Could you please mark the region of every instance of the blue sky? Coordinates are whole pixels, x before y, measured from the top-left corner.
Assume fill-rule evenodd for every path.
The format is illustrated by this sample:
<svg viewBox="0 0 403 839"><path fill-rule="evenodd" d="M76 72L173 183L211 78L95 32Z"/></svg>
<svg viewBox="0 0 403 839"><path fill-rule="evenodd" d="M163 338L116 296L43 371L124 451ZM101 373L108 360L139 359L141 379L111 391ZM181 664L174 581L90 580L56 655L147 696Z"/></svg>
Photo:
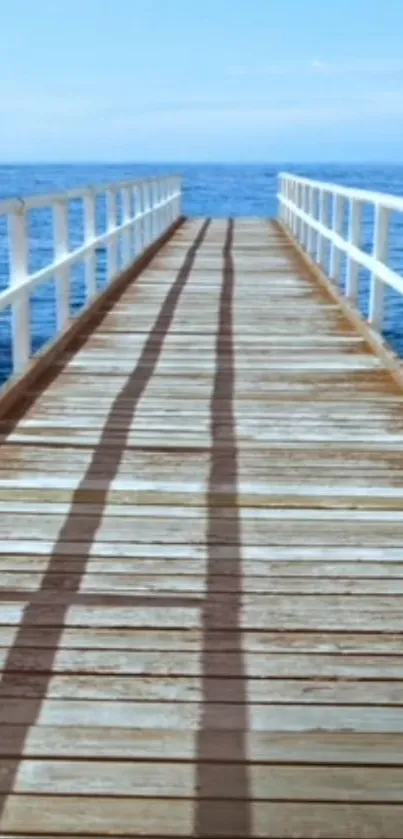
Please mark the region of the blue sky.
<svg viewBox="0 0 403 839"><path fill-rule="evenodd" d="M290 0L105 0L9 0L0 11L0 161L302 161L403 161L403 0Z"/></svg>

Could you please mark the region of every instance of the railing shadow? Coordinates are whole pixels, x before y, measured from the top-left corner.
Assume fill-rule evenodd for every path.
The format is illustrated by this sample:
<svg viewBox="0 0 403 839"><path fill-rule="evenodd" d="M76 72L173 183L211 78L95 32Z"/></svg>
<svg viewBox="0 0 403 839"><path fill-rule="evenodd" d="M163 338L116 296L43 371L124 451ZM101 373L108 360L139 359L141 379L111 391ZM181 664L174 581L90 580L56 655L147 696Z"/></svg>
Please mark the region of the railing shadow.
<svg viewBox="0 0 403 839"><path fill-rule="evenodd" d="M208 518L207 541L208 560L205 596L203 612L202 689L203 702L197 749L197 798L195 820L195 837L226 836L248 838L251 834L251 822L247 758L247 684L241 632L242 590L242 540L237 488L238 482L236 427L233 402L235 377L234 339L233 332L234 270L232 252L234 223L230 219L223 253L224 263L223 281L220 300L216 352L216 366L211 405L211 456L208 492ZM228 729L228 707L224 704L216 704L215 683L219 630L224 628L232 634L232 685L231 776L223 769L219 775L208 758L211 747L211 734L213 729ZM217 598L218 576L223 572L226 562L222 557L222 545L229 545L232 551L232 590ZM226 509L231 512L222 518L216 504L217 495L224 490L226 495ZM231 798L231 789L237 789L237 798Z"/></svg>

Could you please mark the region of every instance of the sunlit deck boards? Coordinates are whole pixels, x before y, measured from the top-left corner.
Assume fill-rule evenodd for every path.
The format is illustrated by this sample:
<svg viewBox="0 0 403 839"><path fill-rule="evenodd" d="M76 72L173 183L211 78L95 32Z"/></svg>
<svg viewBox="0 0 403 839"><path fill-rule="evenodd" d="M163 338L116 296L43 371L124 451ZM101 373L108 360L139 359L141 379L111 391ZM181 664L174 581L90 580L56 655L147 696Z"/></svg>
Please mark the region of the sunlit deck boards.
<svg viewBox="0 0 403 839"><path fill-rule="evenodd" d="M279 230L262 221L188 221L72 357L55 369L56 376L4 437L0 451L0 656L3 670L0 691L0 836L297 837L370 837L401 839L403 828L403 474L403 394L331 300L301 272Z"/></svg>

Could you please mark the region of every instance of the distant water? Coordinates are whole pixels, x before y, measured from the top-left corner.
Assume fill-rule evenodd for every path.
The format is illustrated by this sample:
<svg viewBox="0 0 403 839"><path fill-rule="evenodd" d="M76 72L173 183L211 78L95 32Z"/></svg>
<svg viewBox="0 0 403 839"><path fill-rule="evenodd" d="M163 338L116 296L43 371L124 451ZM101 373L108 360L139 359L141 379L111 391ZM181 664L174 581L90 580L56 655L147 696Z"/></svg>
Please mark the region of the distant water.
<svg viewBox="0 0 403 839"><path fill-rule="evenodd" d="M23 165L0 166L0 198L41 194L111 181L138 178L149 175L182 174L184 183L183 211L188 216L236 217L243 216L272 217L277 214L276 177L279 170L286 170L311 178L403 196L403 166L379 165L297 165L285 164L275 166L271 165L169 164L142 165L138 164ZM34 352L55 333L54 281L50 280L33 293L30 308L32 331L32 347ZM37 270L52 260L51 212L43 209L29 213L29 270ZM385 336L397 352L403 356L403 299L394 291L387 289L385 304ZM403 274L403 214L392 214L390 249L390 265ZM0 313L0 382L8 376L11 368L10 339L10 312ZM82 210L80 202L71 202L69 217L70 237L70 249L79 246L83 239ZM84 280L83 265L74 266L70 305L72 314L78 312L83 302ZM0 217L0 290L8 281L5 218ZM367 314L369 274L363 270L360 274L360 309ZM362 247L369 252L371 248L372 215L369 209L365 214ZM101 250L97 257L97 282L101 287L106 277L105 253ZM97 209L97 228L101 230L105 220L104 208L101 203Z"/></svg>

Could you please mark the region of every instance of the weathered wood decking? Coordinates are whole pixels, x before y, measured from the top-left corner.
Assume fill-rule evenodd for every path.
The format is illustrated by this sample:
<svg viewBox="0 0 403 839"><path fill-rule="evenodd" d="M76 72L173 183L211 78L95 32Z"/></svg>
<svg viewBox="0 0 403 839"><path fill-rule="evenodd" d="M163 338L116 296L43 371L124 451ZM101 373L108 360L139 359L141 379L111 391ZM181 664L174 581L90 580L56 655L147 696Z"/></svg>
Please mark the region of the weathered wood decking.
<svg viewBox="0 0 403 839"><path fill-rule="evenodd" d="M0 693L0 836L287 837L374 837L397 839L403 835L403 519L403 392L324 290L302 270L281 231L263 221L188 221L92 332L82 347L54 368L46 388L38 384L32 402L14 426L4 425L0 456L0 635L2 674Z"/></svg>

